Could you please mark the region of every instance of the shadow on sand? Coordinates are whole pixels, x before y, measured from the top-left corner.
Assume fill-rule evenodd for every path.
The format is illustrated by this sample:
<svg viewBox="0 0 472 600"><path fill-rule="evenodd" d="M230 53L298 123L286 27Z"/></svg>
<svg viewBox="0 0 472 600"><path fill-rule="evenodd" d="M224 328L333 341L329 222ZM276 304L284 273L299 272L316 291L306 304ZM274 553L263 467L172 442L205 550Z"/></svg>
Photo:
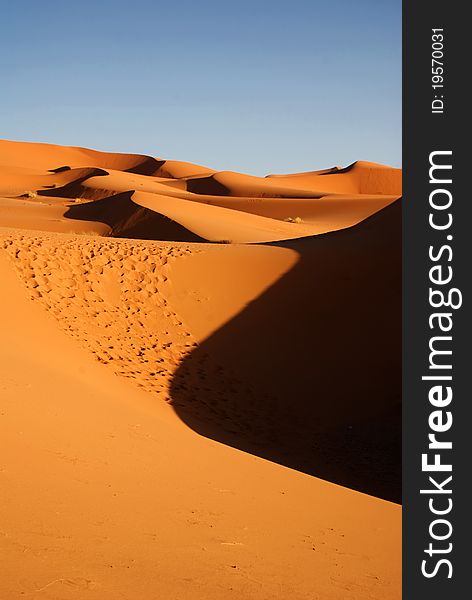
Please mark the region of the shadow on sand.
<svg viewBox="0 0 472 600"><path fill-rule="evenodd" d="M398 201L354 227L337 232L279 244L297 251L301 258L293 269L244 310L205 341L183 361L173 379L171 393L174 409L184 422L200 434L258 456L350 488L396 502L401 499L401 205Z"/></svg>
<svg viewBox="0 0 472 600"><path fill-rule="evenodd" d="M73 220L93 221L105 224L111 228L111 237L150 240L192 242L204 242L204 240L176 222L159 213L135 204L132 200L132 191L108 195L105 191L100 190L96 191L99 198L92 202L68 207L63 217ZM76 188L74 190L78 196L84 190ZM101 199L99 194L105 194Z"/></svg>

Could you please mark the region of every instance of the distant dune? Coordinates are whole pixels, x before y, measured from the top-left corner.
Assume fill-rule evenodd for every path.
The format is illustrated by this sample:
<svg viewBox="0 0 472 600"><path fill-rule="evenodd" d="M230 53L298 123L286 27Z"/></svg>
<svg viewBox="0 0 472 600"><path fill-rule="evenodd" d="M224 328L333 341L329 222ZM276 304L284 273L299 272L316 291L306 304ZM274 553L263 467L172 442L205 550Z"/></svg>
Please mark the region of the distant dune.
<svg viewBox="0 0 472 600"><path fill-rule="evenodd" d="M270 242L306 237L352 226L394 201L401 193L401 171L373 163L357 162L347 168L288 175L273 175L263 178L231 172L217 172L194 164L150 158L138 155L105 153L85 149L0 141L0 206L2 213L0 225L49 231L76 232L95 231L116 237L143 237L147 239L185 241L196 239L240 243ZM40 205L42 214L34 210L35 218L31 220L31 211Z"/></svg>
<svg viewBox="0 0 472 600"><path fill-rule="evenodd" d="M159 158L33 143L0 141L0 331L1 442L0 549L5 573L0 582L0 598L217 600L399 599L401 595L400 428L401 262L401 170L361 161L345 168L258 177Z"/></svg>

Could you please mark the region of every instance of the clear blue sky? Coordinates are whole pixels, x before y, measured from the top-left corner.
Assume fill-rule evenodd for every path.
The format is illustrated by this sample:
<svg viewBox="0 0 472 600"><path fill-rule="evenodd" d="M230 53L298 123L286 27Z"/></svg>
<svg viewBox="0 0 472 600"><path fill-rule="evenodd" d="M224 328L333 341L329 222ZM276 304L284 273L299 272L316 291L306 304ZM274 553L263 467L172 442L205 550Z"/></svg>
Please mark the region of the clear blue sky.
<svg viewBox="0 0 472 600"><path fill-rule="evenodd" d="M401 166L401 0L293 0L289 1L137 0L53 1L19 0L4 7L0 54L2 89L0 96L1 138L85 146L105 150L143 153L204 164L219 169L238 170L258 174L322 168L363 159Z"/></svg>

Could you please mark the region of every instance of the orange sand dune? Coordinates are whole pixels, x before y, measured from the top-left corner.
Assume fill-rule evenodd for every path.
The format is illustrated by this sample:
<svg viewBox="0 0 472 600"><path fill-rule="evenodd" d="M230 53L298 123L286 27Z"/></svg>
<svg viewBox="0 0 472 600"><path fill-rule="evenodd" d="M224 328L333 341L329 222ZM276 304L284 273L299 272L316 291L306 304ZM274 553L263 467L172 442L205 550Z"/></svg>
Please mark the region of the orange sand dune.
<svg viewBox="0 0 472 600"><path fill-rule="evenodd" d="M92 165L104 169L109 168L136 174L151 175L160 175L164 177L183 177L212 174L213 170L201 166L179 161L167 161L142 155L103 152L77 147L67 147L48 144L0 140L0 165L19 166L49 170L67 166L74 167L86 167Z"/></svg>
<svg viewBox="0 0 472 600"><path fill-rule="evenodd" d="M399 197L401 174L399 170L372 163L358 162L348 168L283 176L256 177L232 172L217 172L195 165L138 155L106 153L79 148L2 141L0 145L0 197L35 198L44 204L55 204L60 197L65 206L70 202L103 200L130 191L130 201L136 204L136 219L140 219L142 207L159 214L189 232L179 239L187 239L193 235L211 241L254 243L285 240L306 237L351 226L381 209ZM88 207L80 211L64 211L64 219L87 221ZM158 226L153 234L149 231L146 237L153 239L168 239ZM64 220L64 231L75 231L75 226L68 227ZM18 213L18 226L22 227L21 216L25 211ZM110 235L117 235L112 225ZM121 227L119 235L127 236ZM57 221L51 230L58 230ZM7 224L12 227L11 216ZM48 226L43 220L42 227Z"/></svg>
<svg viewBox="0 0 472 600"><path fill-rule="evenodd" d="M269 175L268 178L272 178L280 184L289 186L293 188L317 186L341 193L379 194L396 195L401 195L401 170L388 167L380 164L364 161L359 161L345 168L335 168L326 170L285 175Z"/></svg>
<svg viewBox="0 0 472 600"><path fill-rule="evenodd" d="M0 582L0 598L215 600L399 599L401 593L400 562L401 511L399 506L401 217L399 171L367 162L340 169L261 178L150 157L39 144L0 141L0 330L1 441L0 554L5 569Z"/></svg>

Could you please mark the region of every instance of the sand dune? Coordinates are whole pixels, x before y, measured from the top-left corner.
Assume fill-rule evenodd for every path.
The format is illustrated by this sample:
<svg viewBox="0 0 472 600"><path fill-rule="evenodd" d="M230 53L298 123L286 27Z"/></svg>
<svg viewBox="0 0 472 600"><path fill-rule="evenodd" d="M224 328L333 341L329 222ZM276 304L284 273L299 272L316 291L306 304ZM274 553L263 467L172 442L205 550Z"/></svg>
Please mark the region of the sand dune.
<svg viewBox="0 0 472 600"><path fill-rule="evenodd" d="M2 141L0 145L0 196L9 199L33 198L45 205L60 203L66 207L73 203L111 199L121 193L129 192L130 206L128 212L136 212L136 221L142 218L141 206L172 221L179 227L188 231L180 241L197 236L205 240L241 243L256 243L300 238L352 226L397 199L401 188L401 174L399 170L372 163L359 162L347 168L282 176L257 177L231 172L216 172L201 166L138 155L105 153L86 149ZM67 220L89 221L90 206L78 210L64 211L60 221L63 231L77 231L76 225L68 226ZM149 239L170 239L156 224L156 231L146 233ZM126 237L128 231L119 226L119 234L112 225L109 235ZM57 219L49 229L47 220L41 223L47 230L60 230ZM25 211L19 211L17 224L20 228ZM9 226L14 225L10 204ZM0 207L8 205L0 198ZM94 223L92 231L98 230Z"/></svg>
<svg viewBox="0 0 472 600"><path fill-rule="evenodd" d="M401 195L401 170L391 168L381 164L364 161L358 161L347 167L342 168L337 167L325 170L284 175L269 175L268 178L274 178L279 184L288 185L293 188L302 186L311 187L311 185L325 186L329 189L341 193L382 194Z"/></svg>
<svg viewBox="0 0 472 600"><path fill-rule="evenodd" d="M399 435L400 431L400 170L362 161L347 168L263 177L216 171L190 163L41 144L0 142L0 330L1 441L0 550L6 574L0 582L0 598L192 599L395 599L400 597Z"/></svg>

